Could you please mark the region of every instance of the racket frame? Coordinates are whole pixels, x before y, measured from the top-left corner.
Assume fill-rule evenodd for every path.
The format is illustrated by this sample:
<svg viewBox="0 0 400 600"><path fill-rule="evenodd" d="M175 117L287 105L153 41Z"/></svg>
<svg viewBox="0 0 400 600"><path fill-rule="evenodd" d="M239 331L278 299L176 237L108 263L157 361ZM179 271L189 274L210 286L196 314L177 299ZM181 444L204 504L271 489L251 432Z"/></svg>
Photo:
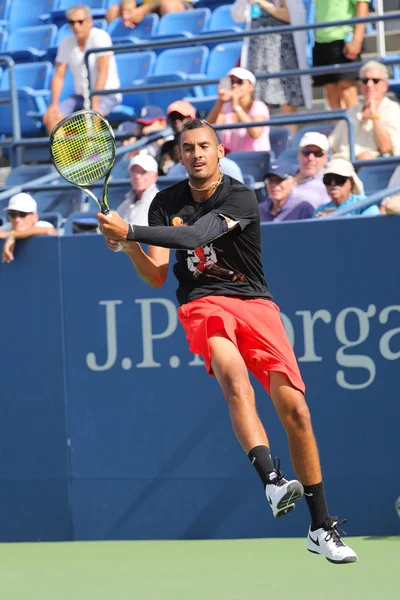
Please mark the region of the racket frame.
<svg viewBox="0 0 400 600"><path fill-rule="evenodd" d="M63 119L56 125L51 133L49 143L50 154L53 165L59 174L64 180L78 188L95 201L103 214L107 215L111 213L108 203L108 190L111 172L115 162L116 154L116 146L114 133L107 119L92 109L87 110L83 109L70 114ZM59 169L54 158L52 149L54 138L57 132L62 126L73 118L81 114L86 115L90 113L95 115L105 123L111 135L113 142L112 148L113 150L112 162L107 172L100 178L93 182L93 184L105 177L103 186L102 201L88 188L80 185L68 179Z"/></svg>

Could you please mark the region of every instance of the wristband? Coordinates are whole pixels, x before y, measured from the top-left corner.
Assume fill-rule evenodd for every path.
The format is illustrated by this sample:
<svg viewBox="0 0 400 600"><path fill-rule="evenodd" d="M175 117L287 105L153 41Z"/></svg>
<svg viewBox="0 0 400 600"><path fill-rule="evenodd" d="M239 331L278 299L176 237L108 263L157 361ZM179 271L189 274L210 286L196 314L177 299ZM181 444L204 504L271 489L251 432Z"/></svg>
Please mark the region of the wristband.
<svg viewBox="0 0 400 600"><path fill-rule="evenodd" d="M129 241L135 241L134 232L134 225L132 224L130 224L129 227L126 240L127 239Z"/></svg>
<svg viewBox="0 0 400 600"><path fill-rule="evenodd" d="M380 116L377 114L373 114L375 115L370 115L370 119L374 121L380 121Z"/></svg>
<svg viewBox="0 0 400 600"><path fill-rule="evenodd" d="M234 109L235 113L236 111L237 113L242 111L244 109L240 106L236 107Z"/></svg>

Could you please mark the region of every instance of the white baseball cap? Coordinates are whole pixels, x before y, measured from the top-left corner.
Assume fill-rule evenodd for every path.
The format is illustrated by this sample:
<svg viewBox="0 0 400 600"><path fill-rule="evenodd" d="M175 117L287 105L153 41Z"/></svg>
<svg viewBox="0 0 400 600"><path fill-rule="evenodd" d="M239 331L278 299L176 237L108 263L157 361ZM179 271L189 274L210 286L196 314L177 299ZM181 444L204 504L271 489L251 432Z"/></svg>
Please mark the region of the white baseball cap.
<svg viewBox="0 0 400 600"><path fill-rule="evenodd" d="M128 168L129 172L133 166L138 165L143 169L148 172L154 172L158 173L158 165L156 161L153 157L146 153L140 153L130 160Z"/></svg>
<svg viewBox="0 0 400 600"><path fill-rule="evenodd" d="M17 211L25 213L37 213L37 204L33 197L26 193L21 192L15 195L10 198L7 208L4 208L5 212L12 211Z"/></svg>
<svg viewBox="0 0 400 600"><path fill-rule="evenodd" d="M314 145L318 147L325 152L329 152L329 142L327 137L323 134L319 132L306 132L302 137L299 144L299 147L302 148L309 145Z"/></svg>
<svg viewBox="0 0 400 600"><path fill-rule="evenodd" d="M352 163L344 159L340 158L334 158L326 165L324 169L323 174L334 174L338 175L352 179L352 192L356 194L364 195L364 187L362 182L356 173Z"/></svg>
<svg viewBox="0 0 400 600"><path fill-rule="evenodd" d="M250 71L244 68L240 67L235 67L230 70L227 74L227 76L233 76L238 78L239 79L250 81L252 84L256 84L256 79L253 73Z"/></svg>

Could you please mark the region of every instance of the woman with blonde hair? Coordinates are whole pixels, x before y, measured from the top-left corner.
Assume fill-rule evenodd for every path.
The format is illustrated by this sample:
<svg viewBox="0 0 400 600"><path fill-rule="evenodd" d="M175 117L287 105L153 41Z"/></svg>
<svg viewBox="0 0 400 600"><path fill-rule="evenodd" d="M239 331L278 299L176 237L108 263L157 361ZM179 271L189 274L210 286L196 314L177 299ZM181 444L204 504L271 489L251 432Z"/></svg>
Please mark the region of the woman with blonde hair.
<svg viewBox="0 0 400 600"><path fill-rule="evenodd" d="M207 117L207 122L218 124L249 123L269 120L270 116L269 109L264 102L254 99L254 91L256 79L253 73L246 69L237 67L230 70L227 75L221 82L218 88L218 97L217 101ZM236 151L270 151L269 127L265 126L239 128L222 130L220 134L221 143L225 146L226 153Z"/></svg>

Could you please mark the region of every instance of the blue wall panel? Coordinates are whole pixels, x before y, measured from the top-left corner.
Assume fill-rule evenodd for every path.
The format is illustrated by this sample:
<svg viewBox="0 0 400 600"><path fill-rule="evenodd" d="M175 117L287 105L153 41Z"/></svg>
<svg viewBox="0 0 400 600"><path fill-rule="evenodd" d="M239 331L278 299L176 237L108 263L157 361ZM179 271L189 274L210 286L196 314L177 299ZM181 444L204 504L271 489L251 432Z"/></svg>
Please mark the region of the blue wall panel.
<svg viewBox="0 0 400 600"><path fill-rule="evenodd" d="M10 479L17 472L29 488L28 476L41 472L36 463L45 464L47 476L63 467L64 500L52 508L61 511L65 524L71 516L67 502L66 472L70 480L73 531L64 529L65 539L122 539L287 536L306 535L308 516L304 500L288 518L273 520L257 476L231 432L227 408L216 381L207 376L200 360L189 353L182 329L176 319L175 282L171 272L167 285L158 290L150 289L137 277L127 257L108 252L101 237L87 235L23 243L14 264L0 266L0 282L14 282L1 297L2 315L10 306L18 315L24 307L30 327L6 323L9 346L2 344L1 355L8 393L19 379L16 358L22 344L32 367L29 385L36 410L30 410L26 385L13 391L14 403L22 403L23 410L11 412L4 428L8 446L20 457L10 464L0 454L0 477ZM399 533L394 501L400 492L398 485L400 468L395 456L400 409L397 390L400 352L400 316L398 242L398 218L353 218L332 221L263 226L264 262L268 280L296 352L307 387L307 393L320 450L331 513L349 518L348 532L361 535ZM286 436L270 402L260 385L255 382L259 410L268 430L274 456L280 456L284 473L293 476L288 454ZM0 500L0 514L10 510L7 522L17 518L10 505L13 498L21 498L21 489L11 488L9 501ZM28 289L32 289L33 300L27 303L21 293L8 293L22 275ZM33 540L28 509L20 537ZM39 427L47 438L30 446ZM48 512L50 489L41 496ZM42 453L54 445L55 450L43 461ZM45 394L46 412L37 409ZM62 281L62 305L59 300L58 280ZM67 471L66 438L70 443ZM60 262L56 249L60 245Z"/></svg>

